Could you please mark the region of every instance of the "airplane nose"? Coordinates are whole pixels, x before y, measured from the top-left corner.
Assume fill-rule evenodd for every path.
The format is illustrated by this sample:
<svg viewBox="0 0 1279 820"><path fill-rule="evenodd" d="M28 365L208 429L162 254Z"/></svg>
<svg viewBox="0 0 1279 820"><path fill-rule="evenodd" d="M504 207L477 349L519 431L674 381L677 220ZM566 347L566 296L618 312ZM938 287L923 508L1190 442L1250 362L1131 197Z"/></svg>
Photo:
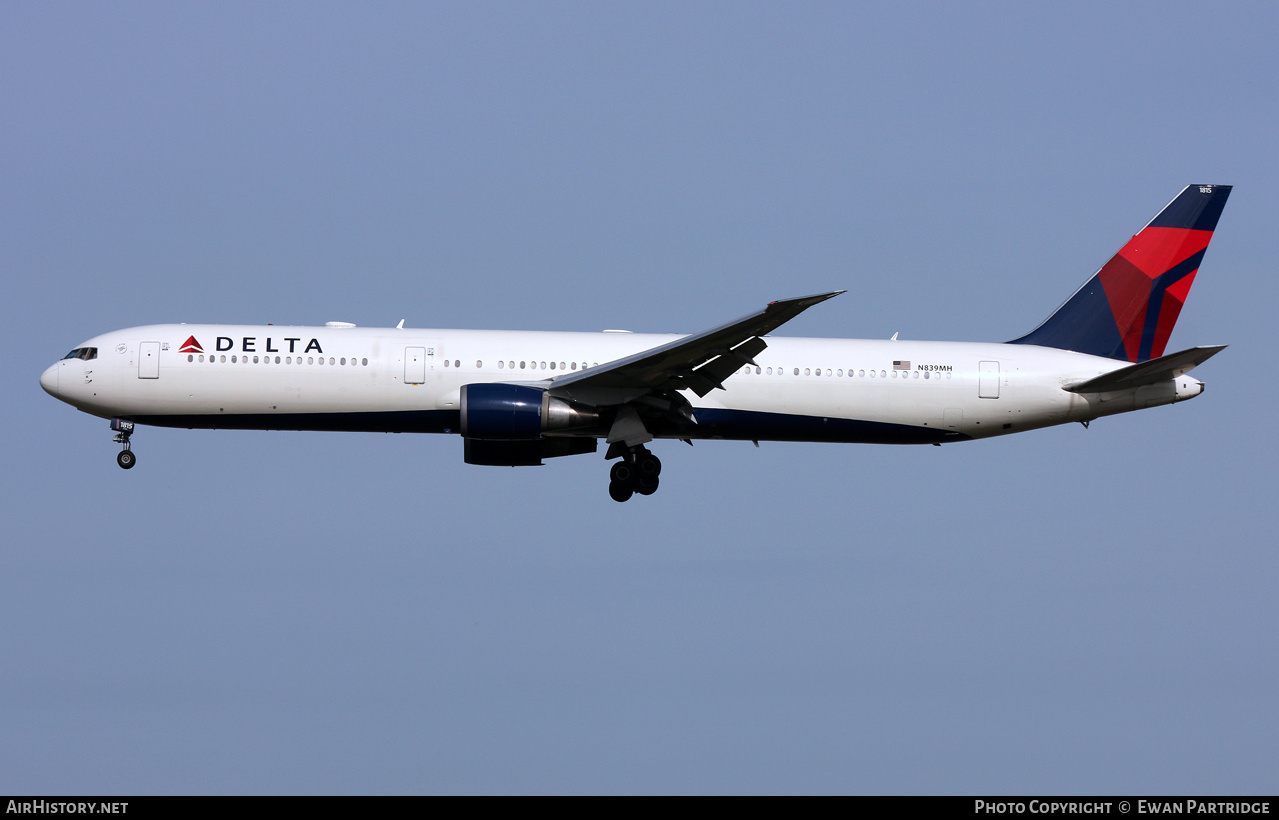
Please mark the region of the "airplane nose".
<svg viewBox="0 0 1279 820"><path fill-rule="evenodd" d="M58 394L58 376L60 368L57 362L44 371L40 378L40 383L43 389L48 393L56 397Z"/></svg>

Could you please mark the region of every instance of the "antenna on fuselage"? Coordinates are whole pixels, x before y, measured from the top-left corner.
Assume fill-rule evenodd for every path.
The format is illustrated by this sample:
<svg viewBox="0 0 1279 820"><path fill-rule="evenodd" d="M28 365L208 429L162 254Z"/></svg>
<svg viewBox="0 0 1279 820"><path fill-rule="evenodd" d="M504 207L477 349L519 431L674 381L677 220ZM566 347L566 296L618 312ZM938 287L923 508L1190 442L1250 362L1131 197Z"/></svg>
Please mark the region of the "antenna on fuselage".
<svg viewBox="0 0 1279 820"><path fill-rule="evenodd" d="M402 318L396 326L396 329L398 329L402 330L404 325L405 319Z"/></svg>

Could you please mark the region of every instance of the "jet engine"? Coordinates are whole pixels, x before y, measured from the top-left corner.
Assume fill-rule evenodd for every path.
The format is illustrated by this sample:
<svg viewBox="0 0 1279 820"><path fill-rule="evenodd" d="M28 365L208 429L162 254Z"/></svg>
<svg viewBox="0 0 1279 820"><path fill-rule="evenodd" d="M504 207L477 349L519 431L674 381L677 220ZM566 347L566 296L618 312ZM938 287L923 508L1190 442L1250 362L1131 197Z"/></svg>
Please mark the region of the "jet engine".
<svg viewBox="0 0 1279 820"><path fill-rule="evenodd" d="M597 408L553 397L543 389L524 385L491 383L464 385L460 392L460 433L466 439L510 441L536 439L547 433L582 431L599 426L601 422Z"/></svg>

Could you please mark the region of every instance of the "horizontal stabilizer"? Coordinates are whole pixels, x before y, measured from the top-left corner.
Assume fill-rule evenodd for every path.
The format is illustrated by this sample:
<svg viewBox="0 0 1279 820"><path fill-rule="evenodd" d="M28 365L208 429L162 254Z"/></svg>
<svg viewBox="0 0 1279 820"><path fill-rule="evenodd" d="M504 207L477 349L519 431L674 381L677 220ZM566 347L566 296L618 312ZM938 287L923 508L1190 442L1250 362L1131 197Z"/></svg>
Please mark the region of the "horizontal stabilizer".
<svg viewBox="0 0 1279 820"><path fill-rule="evenodd" d="M1065 390L1076 393L1096 393L1131 389L1174 379L1189 372L1197 366L1225 348L1225 345L1196 347L1119 369L1085 381L1063 386Z"/></svg>

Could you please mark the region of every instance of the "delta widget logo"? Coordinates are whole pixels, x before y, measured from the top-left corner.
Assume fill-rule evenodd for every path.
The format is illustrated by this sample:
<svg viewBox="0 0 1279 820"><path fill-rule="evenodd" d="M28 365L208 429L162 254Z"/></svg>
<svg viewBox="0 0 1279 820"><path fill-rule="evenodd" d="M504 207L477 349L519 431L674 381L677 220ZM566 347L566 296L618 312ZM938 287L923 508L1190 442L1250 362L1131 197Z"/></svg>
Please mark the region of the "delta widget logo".
<svg viewBox="0 0 1279 820"><path fill-rule="evenodd" d="M204 353L203 348L194 336L190 336L182 345L179 350L180 353Z"/></svg>

